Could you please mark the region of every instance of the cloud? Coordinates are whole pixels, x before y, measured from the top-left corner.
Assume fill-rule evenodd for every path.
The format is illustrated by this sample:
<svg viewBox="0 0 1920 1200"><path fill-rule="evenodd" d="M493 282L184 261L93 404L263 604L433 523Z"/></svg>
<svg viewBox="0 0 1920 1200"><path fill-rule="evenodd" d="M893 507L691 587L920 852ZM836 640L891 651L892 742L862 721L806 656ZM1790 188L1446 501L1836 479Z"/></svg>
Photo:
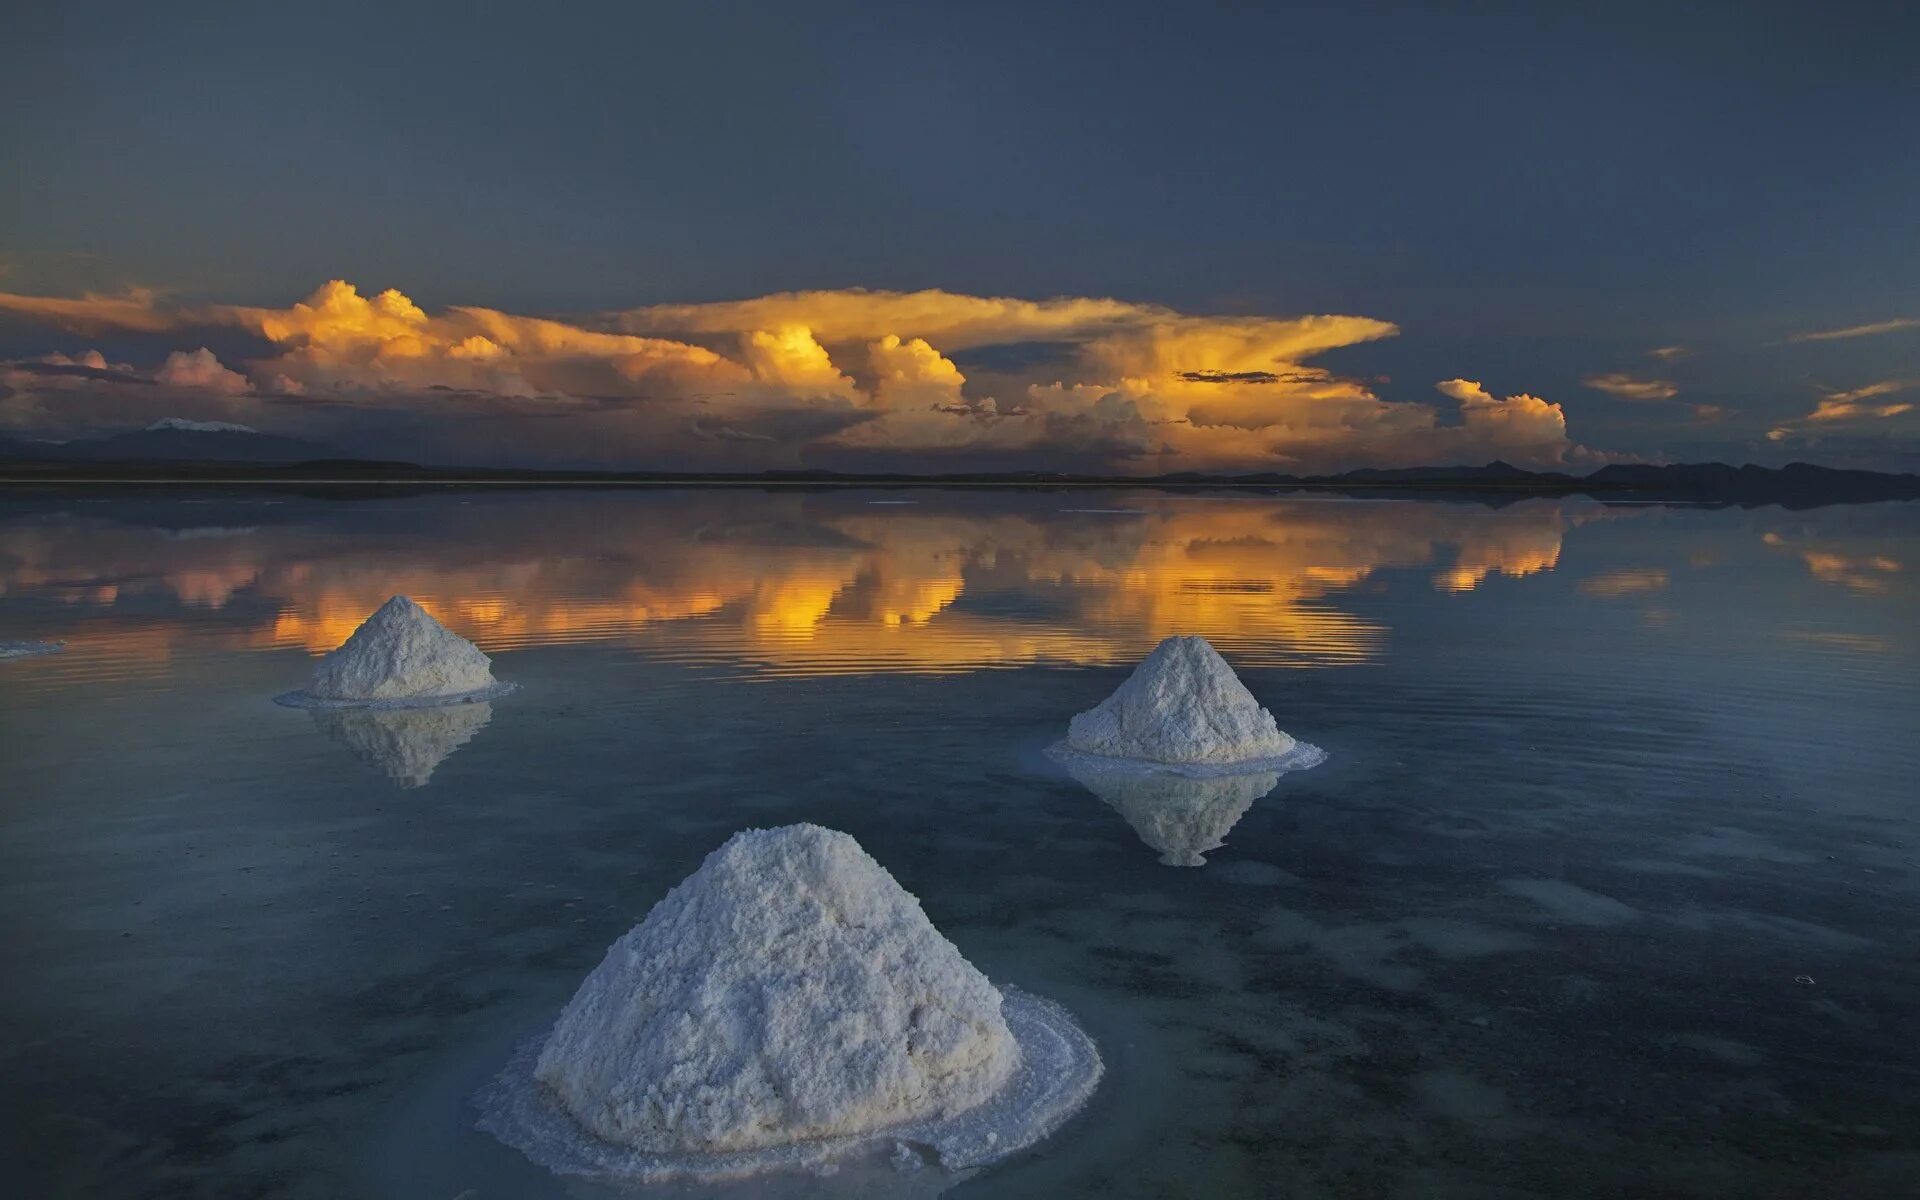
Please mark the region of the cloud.
<svg viewBox="0 0 1920 1200"><path fill-rule="evenodd" d="M1881 381L1850 390L1827 392L1818 400L1814 409L1803 417L1770 430L1767 435L1769 440L1780 442L1806 432L1808 427L1876 421L1900 416L1915 410L1916 404L1909 402L1873 404L1864 401L1920 387L1920 379L1894 379Z"/></svg>
<svg viewBox="0 0 1920 1200"><path fill-rule="evenodd" d="M1727 407L1711 404L1701 403L1692 406L1692 412L1697 422L1704 423L1715 423L1730 415L1730 411Z"/></svg>
<svg viewBox="0 0 1920 1200"><path fill-rule="evenodd" d="M1793 335L1786 340L1796 343L1836 340L1878 335L1920 327L1920 318L1902 317L1879 322L1828 330L1804 332Z"/></svg>
<svg viewBox="0 0 1920 1200"><path fill-rule="evenodd" d="M1565 415L1560 406L1524 392L1499 400L1477 381L1455 378L1435 384L1438 391L1460 402L1463 427L1471 436L1468 440L1507 457L1540 464L1559 463L1574 449L1567 439Z"/></svg>
<svg viewBox="0 0 1920 1200"><path fill-rule="evenodd" d="M55 353L36 358L0 362L0 428L70 436L108 428L145 425L158 418L196 416L223 421L259 402L245 377L226 368L212 352L203 347L190 352L173 352L152 370L110 361L98 350L86 350L74 355Z"/></svg>
<svg viewBox="0 0 1920 1200"><path fill-rule="evenodd" d="M210 350L203 347L191 352L172 352L154 374L155 382L172 387L197 388L237 396L249 391L251 386L245 376L226 368Z"/></svg>
<svg viewBox="0 0 1920 1200"><path fill-rule="evenodd" d="M154 368L127 372L145 393L113 393L103 366L68 365L86 385L38 386L21 366L9 424L145 424L166 396L197 396L192 418L241 420L373 452L440 461L552 463L728 469L815 465L857 469L1264 470L1507 459L1538 466L1593 456L1570 442L1561 406L1524 393L1499 399L1463 379L1441 385L1458 409L1376 395L1375 384L1318 365L1315 358L1397 335L1394 323L1357 315L1197 316L1150 304L1084 296L1032 301L941 292L808 291L719 303L651 306L566 321L462 305L431 312L395 288L370 293L337 279L290 306L159 306L150 293L62 302L12 296L6 310L66 327L252 335L259 349L222 364L207 348L177 350Z"/></svg>
<svg viewBox="0 0 1920 1200"><path fill-rule="evenodd" d="M1178 372L1179 378L1186 382L1197 383L1227 384L1240 383L1265 384L1303 381L1301 376L1285 376L1269 371L1250 371L1232 372L1197 370Z"/></svg>
<svg viewBox="0 0 1920 1200"><path fill-rule="evenodd" d="M1821 402L1823 407L1830 404L1850 405L1862 400L1909 390L1920 386L1920 379L1908 378L1879 381L1851 390L1827 392Z"/></svg>
<svg viewBox="0 0 1920 1200"><path fill-rule="evenodd" d="M1669 345L1647 350L1647 355L1664 362L1674 360L1685 356L1691 352L1688 347L1677 345Z"/></svg>
<svg viewBox="0 0 1920 1200"><path fill-rule="evenodd" d="M1659 379L1642 379L1626 374L1616 372L1586 376L1582 381L1585 386L1623 399L1635 401L1657 401L1670 399L1678 394L1678 388L1670 381Z"/></svg>
<svg viewBox="0 0 1920 1200"><path fill-rule="evenodd" d="M804 325L824 343L868 342L889 334L926 339L951 351L985 346L1051 340L1082 340L1108 330L1137 325L1145 320L1177 318L1173 310L1109 299L1063 297L1040 301L962 295L934 289L908 293L859 289L797 291L732 302L649 306L606 315L604 322L614 329L660 336L736 334L742 331Z"/></svg>
<svg viewBox="0 0 1920 1200"><path fill-rule="evenodd" d="M31 296L0 292L0 314L9 314L19 318L84 333L118 330L142 332L160 332L180 327L180 315L156 308L156 294L147 289L131 289L119 295L111 296L88 293L78 299Z"/></svg>

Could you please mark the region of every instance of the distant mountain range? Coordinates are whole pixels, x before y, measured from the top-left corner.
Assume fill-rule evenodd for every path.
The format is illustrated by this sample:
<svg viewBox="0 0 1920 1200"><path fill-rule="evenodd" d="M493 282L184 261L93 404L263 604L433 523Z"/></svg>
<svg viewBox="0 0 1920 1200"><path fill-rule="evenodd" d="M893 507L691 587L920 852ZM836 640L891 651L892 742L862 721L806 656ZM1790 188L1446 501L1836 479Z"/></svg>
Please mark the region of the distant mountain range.
<svg viewBox="0 0 1920 1200"><path fill-rule="evenodd" d="M887 472L857 473L811 470L732 473L432 467L409 463L346 458L323 444L269 434L241 425L167 418L142 430L60 443L0 438L0 483L123 482L434 484L726 484L748 486L951 486L1325 489L1360 494L1422 490L1472 493L1487 498L1564 494L1804 505L1839 502L1920 499L1920 476L1792 464L1779 468L1721 464L1609 465L1582 477L1560 472L1529 471L1498 460L1483 466L1366 468L1325 475L1181 473L1148 477L1009 472L915 474Z"/></svg>
<svg viewBox="0 0 1920 1200"><path fill-rule="evenodd" d="M101 463L105 462L254 463L292 463L340 457L340 451L321 443L265 433L244 425L222 422L199 422L171 416L136 431L62 442L30 441L0 437L0 462Z"/></svg>

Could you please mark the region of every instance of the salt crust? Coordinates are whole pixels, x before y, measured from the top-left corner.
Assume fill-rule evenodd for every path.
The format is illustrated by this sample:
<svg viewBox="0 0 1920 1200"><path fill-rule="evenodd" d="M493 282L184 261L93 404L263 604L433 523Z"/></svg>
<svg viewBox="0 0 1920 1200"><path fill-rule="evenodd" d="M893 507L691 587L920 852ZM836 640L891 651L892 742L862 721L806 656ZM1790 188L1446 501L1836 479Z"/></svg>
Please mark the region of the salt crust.
<svg viewBox="0 0 1920 1200"><path fill-rule="evenodd" d="M55 653L64 649L65 643L60 641L0 641L0 660L33 657Z"/></svg>
<svg viewBox="0 0 1920 1200"><path fill-rule="evenodd" d="M276 697L278 704L303 708L409 708L492 699L513 690L515 685L494 680L489 657L468 641L449 630L408 597L398 594L387 601L341 645L321 660L304 690Z"/></svg>
<svg viewBox="0 0 1920 1200"><path fill-rule="evenodd" d="M934 928L916 900L848 836L808 824L736 834L608 951L546 1036L528 1044L480 1098L483 1127L558 1172L650 1179L678 1176L733 1177L778 1167L814 1167L863 1157L918 1158L917 1146L952 1171L1002 1158L1046 1136L1089 1095L1102 1069L1097 1051L1063 1009L1019 992L1003 995Z"/></svg>
<svg viewBox="0 0 1920 1200"><path fill-rule="evenodd" d="M1278 729L1271 713L1261 707L1228 665L1203 637L1177 636L1164 639L1107 700L1072 719L1063 747L1082 754L1179 766L1229 766L1239 769L1285 760L1297 746L1293 738Z"/></svg>

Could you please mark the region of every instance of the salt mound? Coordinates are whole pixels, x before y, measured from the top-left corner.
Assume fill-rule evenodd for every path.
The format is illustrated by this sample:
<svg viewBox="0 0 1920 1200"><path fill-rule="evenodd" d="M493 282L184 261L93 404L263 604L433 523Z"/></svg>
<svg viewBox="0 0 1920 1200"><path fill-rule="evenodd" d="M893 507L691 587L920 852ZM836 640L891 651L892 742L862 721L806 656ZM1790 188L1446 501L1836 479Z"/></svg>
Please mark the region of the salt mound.
<svg viewBox="0 0 1920 1200"><path fill-rule="evenodd" d="M0 660L31 657L55 653L63 649L66 643L58 641L0 641Z"/></svg>
<svg viewBox="0 0 1920 1200"><path fill-rule="evenodd" d="M396 784L409 789L424 786L441 763L489 723L492 713L491 704L482 702L425 708L387 709L352 708L315 710L311 713L317 726L334 740L348 747L358 758L388 775Z"/></svg>
<svg viewBox="0 0 1920 1200"><path fill-rule="evenodd" d="M1295 739L1278 729L1271 714L1261 707L1228 665L1203 637L1178 635L1164 640L1106 701L1072 719L1064 746L1085 754L1169 764L1249 764L1286 757L1296 747Z"/></svg>
<svg viewBox="0 0 1920 1200"><path fill-rule="evenodd" d="M524 1052L482 1099L483 1126L556 1171L646 1178L741 1175L779 1166L835 1160L881 1147L924 1146L948 1169L966 1169L1011 1153L1047 1135L1087 1097L1101 1072L1098 1054L1064 1011L1038 998L998 990L933 927L917 901L847 835L809 824L737 833L614 945L564 1010L544 1042Z"/></svg>
<svg viewBox="0 0 1920 1200"><path fill-rule="evenodd" d="M1119 812L1146 845L1160 853L1160 863L1175 866L1204 866L1206 853L1223 847L1226 835L1254 803L1276 787L1280 773L1273 771L1201 778L1106 764L1086 756L1074 756L1065 763L1076 780Z"/></svg>
<svg viewBox="0 0 1920 1200"><path fill-rule="evenodd" d="M652 1150L730 1151L876 1129L935 1113L961 1111L986 1098L1007 1079L1018 1053L1001 1013L1001 995L932 925L916 901L850 837L815 825L738 833L615 945L562 1014L535 1071L585 1127L608 1141Z"/></svg>
<svg viewBox="0 0 1920 1200"><path fill-rule="evenodd" d="M447 629L410 598L397 594L360 625L346 642L323 658L303 691L276 698L282 703L298 707L382 706L399 708L489 698L513 689L493 679L489 657L470 642Z"/></svg>

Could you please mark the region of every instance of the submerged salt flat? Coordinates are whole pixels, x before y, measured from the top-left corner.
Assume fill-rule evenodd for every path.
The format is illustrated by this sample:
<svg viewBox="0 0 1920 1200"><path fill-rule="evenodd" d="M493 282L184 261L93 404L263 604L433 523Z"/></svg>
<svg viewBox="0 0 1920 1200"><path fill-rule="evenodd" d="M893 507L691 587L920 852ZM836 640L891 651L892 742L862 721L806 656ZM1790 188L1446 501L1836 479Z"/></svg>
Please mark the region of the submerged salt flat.
<svg viewBox="0 0 1920 1200"><path fill-rule="evenodd" d="M1120 495L1129 517L1061 515L1057 494L926 494L915 508L867 507L864 493L473 493L377 498L247 493L15 500L0 509L0 620L14 638L70 638L65 653L0 666L0 1029L0 1178L12 1196L283 1200L634 1200L633 1189L550 1171L476 1127L470 1097L561 1010L612 944L734 831L810 821L854 835L983 974L1057 1000L1096 1038L1109 1073L1080 1116L1031 1149L962 1180L935 1169L794 1173L793 1196L824 1200L948 1189L952 1200L1162 1200L1171 1195L1679 1197L1904 1196L1920 1161L1919 1053L1906 1033L1920 999L1912 790L1920 709L1916 516L1889 506L1807 510ZM1331 754L1247 807L1199 869L1164 867L1123 815L1033 756L1169 633L1206 635L1283 727ZM415 595L526 686L418 789L397 793L300 712L266 705L393 593ZM1626 570L1667 572L1660 588L1601 596L1579 585ZM655 1194L711 1198L727 1189L688 1183ZM183 524L254 531L181 540ZM735 1200L769 1193L764 1178L729 1186Z"/></svg>

